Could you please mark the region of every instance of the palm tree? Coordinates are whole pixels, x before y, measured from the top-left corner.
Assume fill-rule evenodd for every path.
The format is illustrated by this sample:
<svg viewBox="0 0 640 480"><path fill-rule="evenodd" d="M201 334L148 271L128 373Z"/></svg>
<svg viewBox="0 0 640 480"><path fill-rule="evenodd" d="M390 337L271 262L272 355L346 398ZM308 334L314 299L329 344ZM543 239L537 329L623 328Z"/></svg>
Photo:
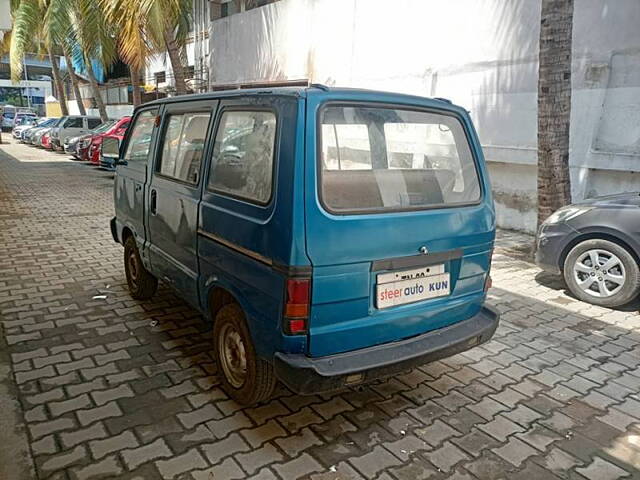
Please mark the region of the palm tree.
<svg viewBox="0 0 640 480"><path fill-rule="evenodd" d="M93 95L102 119L107 120L106 110L90 60L98 58L106 67L112 62L115 56L114 39L102 11L92 0L14 0L14 19L10 51L11 75L14 81L19 79L22 74L22 56L32 40L35 31L41 33L45 45L50 51L53 45L61 45L64 53L80 112L85 113L74 72L70 52L79 48L87 72ZM66 102L61 101L61 103L66 112Z"/></svg>
<svg viewBox="0 0 640 480"><path fill-rule="evenodd" d="M70 33L71 40L78 45L82 55L87 75L100 116L103 121L109 120L106 109L97 81L92 63L93 59L98 59L104 67L112 64L116 57L116 45L113 33L113 25L109 24L105 15L98 3L93 0L50 0L70 3L69 16L71 26Z"/></svg>
<svg viewBox="0 0 640 480"><path fill-rule="evenodd" d="M67 71L71 82L79 112L82 115L86 115L86 111L81 94L79 86L79 82L77 76L75 72L73 63L71 58L66 48L65 49L64 54L67 67Z"/></svg>
<svg viewBox="0 0 640 480"><path fill-rule="evenodd" d="M37 0L19 0L11 3L11 12L13 19L12 31L3 38L3 49L8 49L10 55L11 75L13 81L18 81L22 78L24 56L27 49L31 46L37 50L44 49L50 60L57 96L60 106L62 115L68 115L65 91L57 60L54 54L54 43L51 37L44 32L40 24L44 16L45 10L42 3Z"/></svg>
<svg viewBox="0 0 640 480"><path fill-rule="evenodd" d="M140 75L146 66L149 58L154 50L154 45L147 32L146 25L148 21L149 9L145 9L139 2L122 2L118 0L100 0L100 5L103 10L107 22L116 26L117 35L116 40L120 58L128 65L133 89L133 103L135 107L141 103L140 88Z"/></svg>
<svg viewBox="0 0 640 480"><path fill-rule="evenodd" d="M571 203L571 193L569 163L569 147L571 100L572 27L573 23L573 0L542 0L539 48L538 117L538 225L557 209Z"/></svg>
<svg viewBox="0 0 640 480"><path fill-rule="evenodd" d="M189 23L191 12L191 0L99 0L101 5L110 24L117 25L118 47L120 56L129 66L134 87L134 104L137 87L139 83L139 72L143 71L146 66L151 55L163 51L167 51L174 74L176 94L187 94L181 51L184 47L189 29Z"/></svg>

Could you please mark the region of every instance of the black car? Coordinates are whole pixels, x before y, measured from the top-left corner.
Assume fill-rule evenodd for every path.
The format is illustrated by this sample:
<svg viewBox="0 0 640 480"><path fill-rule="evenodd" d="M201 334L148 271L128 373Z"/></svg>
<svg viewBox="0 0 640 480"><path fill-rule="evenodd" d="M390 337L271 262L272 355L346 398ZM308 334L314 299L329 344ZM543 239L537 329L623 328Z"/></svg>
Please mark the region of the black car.
<svg viewBox="0 0 640 480"><path fill-rule="evenodd" d="M569 289L577 298L590 303L607 307L620 307L632 302L640 293L640 193L625 193L589 199L560 209L550 216L540 227L537 238L536 263L545 271L563 275Z"/></svg>

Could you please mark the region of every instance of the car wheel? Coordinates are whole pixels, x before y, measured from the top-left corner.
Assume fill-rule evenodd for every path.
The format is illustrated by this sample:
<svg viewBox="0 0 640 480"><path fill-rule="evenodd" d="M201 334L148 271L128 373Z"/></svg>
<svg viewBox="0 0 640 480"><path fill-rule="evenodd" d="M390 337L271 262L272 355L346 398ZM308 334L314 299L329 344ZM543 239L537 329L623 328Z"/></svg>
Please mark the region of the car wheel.
<svg viewBox="0 0 640 480"><path fill-rule="evenodd" d="M151 298L155 293L157 289L158 281L144 266L140 257L135 238L131 235L126 240L124 246L124 261L126 277L131 296L135 299L142 300Z"/></svg>
<svg viewBox="0 0 640 480"><path fill-rule="evenodd" d="M635 259L627 249L615 243L606 240L592 239L578 244L570 251L564 263L563 274L570 291L578 298L586 302L605 307L620 307L632 302L640 292L640 270Z"/></svg>
<svg viewBox="0 0 640 480"><path fill-rule="evenodd" d="M257 356L246 322L244 314L239 305L235 303L229 303L221 308L216 315L214 321L214 351L223 389L230 397L240 404L245 405L252 405L270 399L276 384L276 380L272 365Z"/></svg>

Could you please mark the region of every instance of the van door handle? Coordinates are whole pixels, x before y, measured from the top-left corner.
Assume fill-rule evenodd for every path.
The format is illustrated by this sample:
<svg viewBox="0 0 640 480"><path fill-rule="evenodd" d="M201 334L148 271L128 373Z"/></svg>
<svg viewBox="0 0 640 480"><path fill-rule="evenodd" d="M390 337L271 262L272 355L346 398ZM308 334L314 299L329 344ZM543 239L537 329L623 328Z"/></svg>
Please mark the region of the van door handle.
<svg viewBox="0 0 640 480"><path fill-rule="evenodd" d="M155 189L151 189L150 207L150 211L152 215L156 215L157 205L157 193Z"/></svg>

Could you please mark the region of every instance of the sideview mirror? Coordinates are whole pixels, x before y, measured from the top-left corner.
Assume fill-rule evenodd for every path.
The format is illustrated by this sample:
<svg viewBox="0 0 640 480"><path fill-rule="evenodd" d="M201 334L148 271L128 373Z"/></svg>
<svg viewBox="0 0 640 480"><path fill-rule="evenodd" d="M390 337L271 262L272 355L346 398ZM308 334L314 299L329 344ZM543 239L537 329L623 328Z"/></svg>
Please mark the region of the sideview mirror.
<svg viewBox="0 0 640 480"><path fill-rule="evenodd" d="M126 162L120 162L119 157L120 159L120 142L118 138L112 137L105 137L102 142L101 151L102 157L108 158L115 159L116 164L126 164Z"/></svg>

